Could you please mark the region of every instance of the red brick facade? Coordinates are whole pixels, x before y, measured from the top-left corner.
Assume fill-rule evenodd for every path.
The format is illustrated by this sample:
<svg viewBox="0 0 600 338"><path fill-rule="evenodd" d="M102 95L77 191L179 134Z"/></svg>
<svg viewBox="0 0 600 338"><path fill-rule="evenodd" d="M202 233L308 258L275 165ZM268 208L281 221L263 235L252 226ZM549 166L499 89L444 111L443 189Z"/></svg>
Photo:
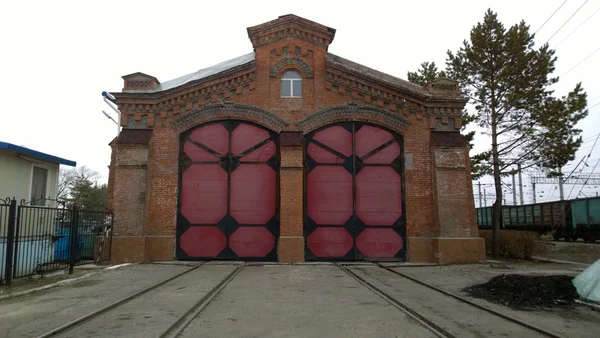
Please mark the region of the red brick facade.
<svg viewBox="0 0 600 338"><path fill-rule="evenodd" d="M122 113L121 124L123 128L120 138L110 143L113 150L110 169L108 202L115 213L112 255L114 262L165 260L173 260L178 196L180 134L209 121L236 119L256 123L281 135L279 185L280 228L278 242L278 261L297 262L304 260L303 220L304 216L304 153L301 136L323 126L339 121L361 121L381 125L404 136L406 197L407 257L408 261L449 262L464 262L484 259L484 241L477 236L467 146L459 135L461 110L466 102L459 94L457 83L447 79L440 79L423 87L412 84L328 53L327 48L334 38L335 30L293 15L288 15L247 30L254 47L254 54L248 60L174 87L161 83L154 77L141 73L124 76L125 86L122 92L113 93ZM281 76L286 69L296 69L302 76L302 98L281 98Z"/></svg>

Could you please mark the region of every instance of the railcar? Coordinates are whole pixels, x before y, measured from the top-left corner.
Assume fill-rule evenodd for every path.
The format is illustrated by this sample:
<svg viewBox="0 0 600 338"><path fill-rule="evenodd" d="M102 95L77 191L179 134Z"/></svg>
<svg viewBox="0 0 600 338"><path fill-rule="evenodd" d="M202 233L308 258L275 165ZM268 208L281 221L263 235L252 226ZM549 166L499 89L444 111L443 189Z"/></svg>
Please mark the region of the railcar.
<svg viewBox="0 0 600 338"><path fill-rule="evenodd" d="M502 205L502 214L501 229L531 231L543 234L551 233L555 240L575 241L581 238L587 242L594 242L600 239L600 197L590 197L590 198L540 203L516 206ZM476 208L479 229L492 229L492 206Z"/></svg>

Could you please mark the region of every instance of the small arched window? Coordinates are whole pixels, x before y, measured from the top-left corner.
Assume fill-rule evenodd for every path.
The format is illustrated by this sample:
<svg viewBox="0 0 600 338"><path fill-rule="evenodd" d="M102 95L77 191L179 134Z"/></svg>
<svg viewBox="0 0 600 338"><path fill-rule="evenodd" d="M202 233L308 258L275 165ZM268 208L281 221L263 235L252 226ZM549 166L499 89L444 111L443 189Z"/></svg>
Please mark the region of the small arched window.
<svg viewBox="0 0 600 338"><path fill-rule="evenodd" d="M281 83L281 97L300 98L302 97L302 78L300 73L294 70L288 70L283 73Z"/></svg>

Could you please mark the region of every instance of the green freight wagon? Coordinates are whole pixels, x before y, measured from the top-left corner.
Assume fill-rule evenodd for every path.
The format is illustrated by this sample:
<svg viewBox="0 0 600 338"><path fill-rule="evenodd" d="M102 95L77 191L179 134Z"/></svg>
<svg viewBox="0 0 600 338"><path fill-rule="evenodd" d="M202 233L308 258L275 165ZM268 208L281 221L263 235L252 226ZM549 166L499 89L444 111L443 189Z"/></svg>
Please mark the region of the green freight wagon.
<svg viewBox="0 0 600 338"><path fill-rule="evenodd" d="M571 206L572 210L571 214L572 218L572 223L575 229L575 237L584 239L585 242L594 242L598 239L600 239L600 197L591 197L593 198L580 199L571 201Z"/></svg>

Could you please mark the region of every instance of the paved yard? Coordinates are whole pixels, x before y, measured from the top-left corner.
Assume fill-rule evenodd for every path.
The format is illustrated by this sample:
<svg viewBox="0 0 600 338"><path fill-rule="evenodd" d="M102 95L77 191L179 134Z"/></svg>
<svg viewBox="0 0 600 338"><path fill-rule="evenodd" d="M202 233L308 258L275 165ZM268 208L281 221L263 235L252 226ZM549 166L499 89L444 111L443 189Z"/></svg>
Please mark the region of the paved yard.
<svg viewBox="0 0 600 338"><path fill-rule="evenodd" d="M284 265L271 264L257 266L249 265L242 269L181 332L182 337L433 337L433 333L415 319L391 304L336 266L329 264ZM23 296L0 301L0 337L35 337L118 300L192 268L188 265L168 264L139 264L102 272L74 284L48 289ZM68 337L159 337L174 324L240 265L213 262L199 267L145 294L78 325L57 336ZM539 334L454 301L377 267L354 267L352 271L388 294L402 302L456 337L535 337ZM595 337L600 330L600 313L578 307L567 318L561 319L560 313L517 313L521 318L569 337ZM459 293L462 286L493 276L495 269L485 264L474 265L439 267L402 267L398 269ZM539 270L577 273L569 267L544 265ZM518 270L530 270L535 269L529 266ZM543 321L544 316L552 319Z"/></svg>

